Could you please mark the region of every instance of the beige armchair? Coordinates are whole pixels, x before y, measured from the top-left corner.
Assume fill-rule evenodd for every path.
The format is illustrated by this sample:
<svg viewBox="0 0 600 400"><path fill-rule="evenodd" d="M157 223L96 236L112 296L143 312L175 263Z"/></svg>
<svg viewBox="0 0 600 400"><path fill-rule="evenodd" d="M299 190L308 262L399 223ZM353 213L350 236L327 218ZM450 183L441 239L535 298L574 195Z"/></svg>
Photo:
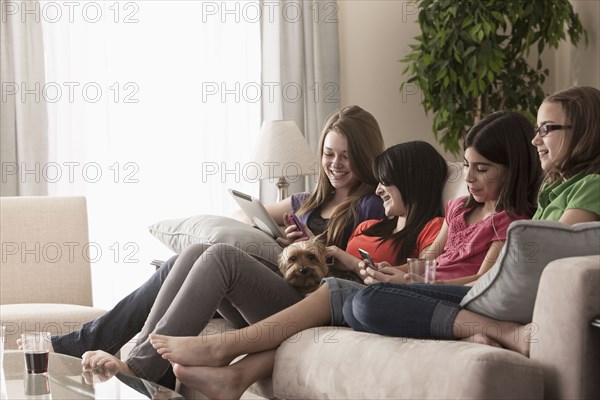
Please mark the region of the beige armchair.
<svg viewBox="0 0 600 400"><path fill-rule="evenodd" d="M91 268L88 253L89 245L86 200L82 197L5 197L0 199L0 323L6 327L7 340L4 346L8 349L16 349L16 340L22 332L30 330L46 331L56 334L69 333L86 322L102 315L104 310L92 308Z"/></svg>

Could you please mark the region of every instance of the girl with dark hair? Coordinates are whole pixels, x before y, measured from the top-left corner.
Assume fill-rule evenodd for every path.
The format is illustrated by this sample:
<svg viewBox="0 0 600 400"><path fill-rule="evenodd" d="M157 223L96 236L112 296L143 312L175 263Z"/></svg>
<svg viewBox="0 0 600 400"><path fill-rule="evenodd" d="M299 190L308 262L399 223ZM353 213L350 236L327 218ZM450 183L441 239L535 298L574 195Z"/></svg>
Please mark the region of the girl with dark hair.
<svg viewBox="0 0 600 400"><path fill-rule="evenodd" d="M327 252L346 268L360 273L358 265L361 259L358 249L361 248L370 253L374 261L379 262L387 261L400 264L405 263L408 257L416 256L431 245L438 234L443 223L441 201L443 187L447 176L447 163L429 143L418 141L394 145L376 158L374 165L374 174L380 182L375 193L382 198L387 219L365 221L356 228L349 241L345 252L337 246L329 246Z"/></svg>
<svg viewBox="0 0 600 400"><path fill-rule="evenodd" d="M384 247L389 247L389 256L379 257L384 260L398 265L404 263L407 258L411 256L414 248L419 248L417 244L419 235L426 225L436 217L444 216L441 200L441 191L447 175L447 166L445 160L434 150L432 146L424 142L416 141L393 146L375 159L374 174L380 183L375 193L384 199L385 214L393 217L377 222L365 222L353 237L357 240L349 242L347 251L356 254L359 247L366 248L368 244L363 242L373 241L378 244L378 252L382 252ZM403 209L391 210L385 200L395 196L401 196ZM400 216L406 215L405 222ZM402 165L398 165L398 160L402 160Z"/></svg>

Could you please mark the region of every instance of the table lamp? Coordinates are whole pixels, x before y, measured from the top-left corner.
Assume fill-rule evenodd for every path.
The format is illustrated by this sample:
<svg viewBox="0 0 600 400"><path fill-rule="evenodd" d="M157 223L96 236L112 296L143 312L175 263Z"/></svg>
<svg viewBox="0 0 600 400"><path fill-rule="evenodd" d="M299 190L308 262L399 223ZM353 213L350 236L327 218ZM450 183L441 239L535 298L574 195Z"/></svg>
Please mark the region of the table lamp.
<svg viewBox="0 0 600 400"><path fill-rule="evenodd" d="M295 122L291 120L280 120L276 121L263 121L253 160L260 166L260 179L268 179L273 180L277 178L278 195L277 202L288 197L288 190L289 184L287 179L307 175L314 175L318 173L318 161Z"/></svg>

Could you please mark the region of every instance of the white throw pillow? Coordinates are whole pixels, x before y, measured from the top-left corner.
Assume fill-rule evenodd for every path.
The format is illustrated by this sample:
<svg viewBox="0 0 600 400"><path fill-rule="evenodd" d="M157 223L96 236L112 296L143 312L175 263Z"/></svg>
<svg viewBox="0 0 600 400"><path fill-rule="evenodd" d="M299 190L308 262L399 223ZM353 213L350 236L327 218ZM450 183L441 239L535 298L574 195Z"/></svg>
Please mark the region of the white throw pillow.
<svg viewBox="0 0 600 400"><path fill-rule="evenodd" d="M277 259L282 250L279 244L271 237L262 231L239 221L227 217L211 215L197 215L189 218L166 220L155 223L149 227L149 232L175 253L180 254L184 249L192 244L201 243L207 244L226 243L232 245L249 253L263 258L277 265Z"/></svg>
<svg viewBox="0 0 600 400"><path fill-rule="evenodd" d="M511 223L507 235L506 243L495 265L482 277L478 280L462 301L461 305L471 311L499 320L519 322L523 324L531 322L538 286L542 272L549 262L562 258L600 254L600 222L581 223L572 226L557 222L524 220Z"/></svg>

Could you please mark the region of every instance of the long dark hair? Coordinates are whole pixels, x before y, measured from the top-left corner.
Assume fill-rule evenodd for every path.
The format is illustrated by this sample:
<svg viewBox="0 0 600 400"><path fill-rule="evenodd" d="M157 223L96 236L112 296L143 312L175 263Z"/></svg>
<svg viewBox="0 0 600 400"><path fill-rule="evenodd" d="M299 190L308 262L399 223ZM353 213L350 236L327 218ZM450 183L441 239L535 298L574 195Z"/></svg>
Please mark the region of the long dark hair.
<svg viewBox="0 0 600 400"><path fill-rule="evenodd" d="M524 216L532 216L537 207L537 198L541 180L541 168L535 148L531 144L534 134L534 128L531 122L524 116L516 112L503 111L493 113L480 121L469 131L464 141L464 150L472 147L482 156L492 162L505 166L507 170L507 175L501 189L496 207L496 211L506 210ZM476 207L480 204L471 195L464 206L471 209ZM490 177L490 179L497 179L497 177Z"/></svg>
<svg viewBox="0 0 600 400"><path fill-rule="evenodd" d="M447 163L439 153L430 144L420 141L413 141L395 145L389 148L376 158L374 164L374 174L379 182L385 186L393 185L397 187L402 197L406 211L406 223L404 228L398 232L392 233L397 225L398 217L393 217L379 222L363 232L364 235L381 237L381 243L391 241L396 254L396 264L402 264L414 253L419 235L427 223L432 219L443 215L442 193L447 176Z"/></svg>

